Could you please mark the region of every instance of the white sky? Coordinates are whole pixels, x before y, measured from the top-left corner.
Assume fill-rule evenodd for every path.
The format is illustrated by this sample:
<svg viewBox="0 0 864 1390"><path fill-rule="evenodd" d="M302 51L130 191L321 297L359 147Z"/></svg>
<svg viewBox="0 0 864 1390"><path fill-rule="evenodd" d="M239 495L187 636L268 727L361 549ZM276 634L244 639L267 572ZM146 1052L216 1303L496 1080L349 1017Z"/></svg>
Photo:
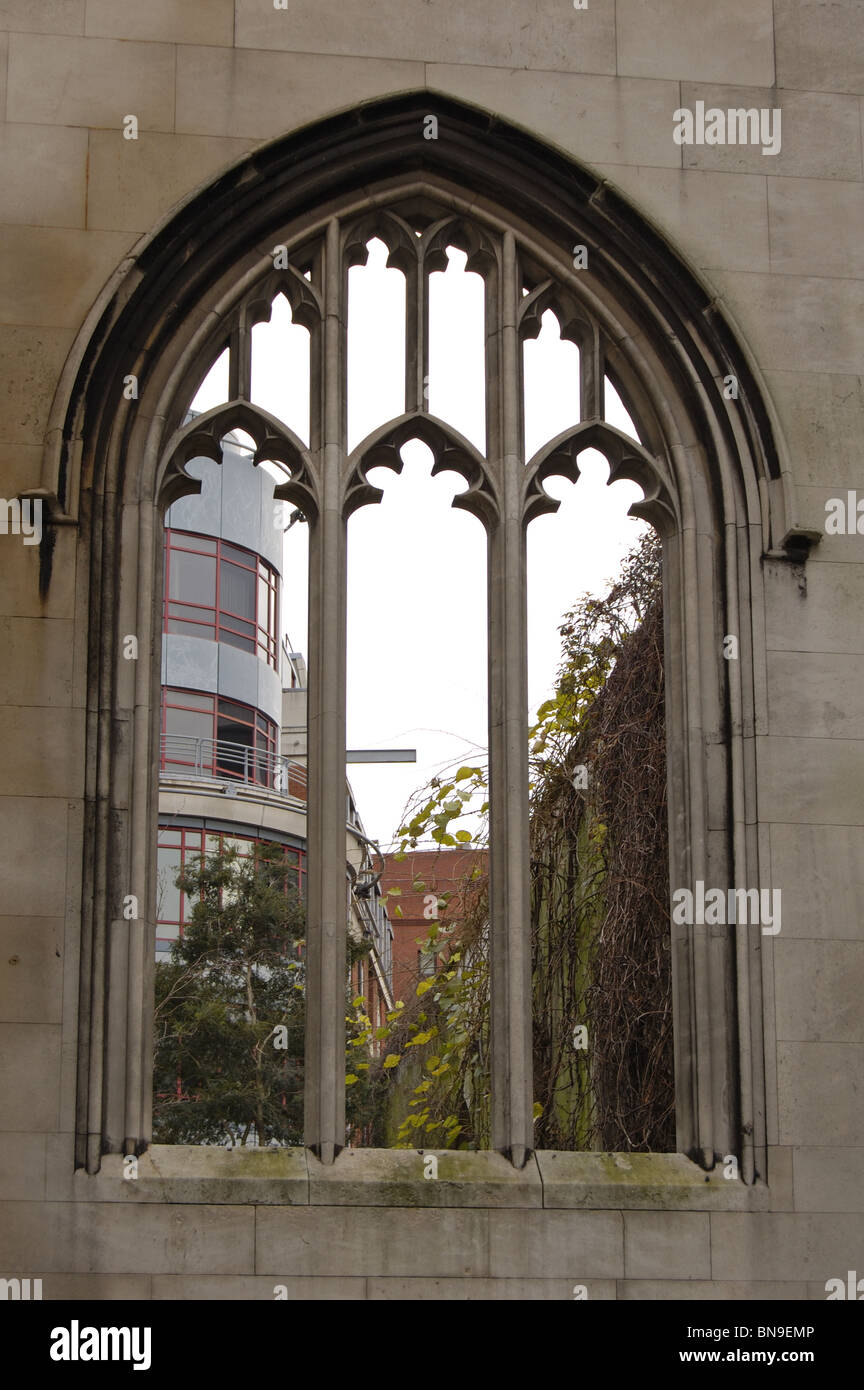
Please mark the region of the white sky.
<svg viewBox="0 0 864 1390"><path fill-rule="evenodd" d="M370 471L370 480L385 491L380 505L361 508L349 521L348 622L348 747L417 747L417 764L350 765L348 772L367 833L386 845L394 836L405 802L416 789L453 762L483 763L487 744L485 532L477 519L450 506L453 496L467 485L455 472L431 478L431 453L415 440L404 447L402 475L381 468ZM585 591L601 591L646 525L626 515L642 491L627 479L607 487L608 466L595 450L580 455L581 477L575 486L560 477L548 480L546 490L563 501L556 515L536 518L528 528L529 707L531 716L552 691L560 654L558 630L563 615ZM386 248L378 241L371 244L369 264L349 271L348 448L404 409L404 276L386 268ZM464 272L465 254L451 249L449 270L431 275L429 410L461 431L481 452L485 445L482 280ZM291 323L290 308L280 295L270 323L253 329L253 401L285 421L307 443L309 438L308 333ZM578 349L560 339L554 315L546 314L539 339L525 343L526 457L579 418ZM286 533L281 629L296 650L307 653L307 528L297 523ZM227 362L207 378L193 404L200 411L227 399ZM636 438L633 424L607 380L607 420Z"/></svg>

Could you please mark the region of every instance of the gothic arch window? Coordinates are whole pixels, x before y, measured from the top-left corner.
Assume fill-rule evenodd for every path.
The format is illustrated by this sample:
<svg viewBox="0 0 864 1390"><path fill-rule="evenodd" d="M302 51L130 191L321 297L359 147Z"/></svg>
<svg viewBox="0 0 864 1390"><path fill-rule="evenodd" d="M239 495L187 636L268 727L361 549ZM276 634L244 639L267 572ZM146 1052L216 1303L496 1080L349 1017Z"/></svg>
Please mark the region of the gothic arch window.
<svg viewBox="0 0 864 1390"><path fill-rule="evenodd" d="M681 259L605 184L524 133L454 101L422 93L370 105L268 146L185 205L114 278L83 328L58 389L41 490L55 522L77 524L85 570L78 617L88 642L88 739L78 1076L78 1161L94 1172L104 1151L140 1151L149 1137L150 1001L154 910L161 516L173 500L200 489L184 465L202 454L219 462L224 435L238 429L252 437L256 462L275 461L285 472L277 494L301 509L310 526L307 1145L328 1162L344 1143L343 1041L346 526L351 513L381 496L366 476L373 465L399 470L401 445L419 438L434 455L434 469L460 472L467 487L453 502L481 519L488 541L491 816L492 1143L519 1167L532 1147L531 1026L526 656L526 527L533 517L558 507L543 486L553 473L576 480L579 453L593 446L609 460L611 481L630 477L645 493L632 511L654 524L663 541L671 883L767 887L769 876L755 798L755 735L764 727L761 557L802 553L788 477L756 372L717 305ZM746 1181L765 1171L762 955L765 938L744 924L714 928L672 925L678 1148L709 1167L724 1153L738 1154ZM404 410L349 449L346 434L346 302L348 275L377 236L406 280ZM482 450L427 409L429 274L444 268L451 245L483 279L486 317L486 444ZM522 343L536 335L547 309L579 351L579 420L526 458L522 412ZM281 294L310 338L309 442L251 398L251 339ZM183 423L200 380L227 351L228 400ZM608 377L638 426L639 442L605 422L604 382ZM139 661L123 660L126 635L138 637ZM723 660L723 638L738 637L738 660ZM128 894L140 904L136 922L123 917ZM123 389L134 375L138 398Z"/></svg>

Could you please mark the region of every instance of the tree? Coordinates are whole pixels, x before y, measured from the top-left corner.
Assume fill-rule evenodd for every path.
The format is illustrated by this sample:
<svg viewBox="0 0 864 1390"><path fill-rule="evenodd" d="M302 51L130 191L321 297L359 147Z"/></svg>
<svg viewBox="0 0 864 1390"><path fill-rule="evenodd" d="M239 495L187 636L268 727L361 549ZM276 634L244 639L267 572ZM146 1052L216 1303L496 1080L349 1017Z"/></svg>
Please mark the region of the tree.
<svg viewBox="0 0 864 1390"><path fill-rule="evenodd" d="M292 881L295 871L279 845L258 845L250 856L230 847L194 860L177 875L176 884L195 904L183 934L172 947L171 960L156 966L154 1139L158 1142L191 1143L245 1142L252 1134L258 1143L302 1144L303 1049L305 1016L303 945L305 911Z"/></svg>

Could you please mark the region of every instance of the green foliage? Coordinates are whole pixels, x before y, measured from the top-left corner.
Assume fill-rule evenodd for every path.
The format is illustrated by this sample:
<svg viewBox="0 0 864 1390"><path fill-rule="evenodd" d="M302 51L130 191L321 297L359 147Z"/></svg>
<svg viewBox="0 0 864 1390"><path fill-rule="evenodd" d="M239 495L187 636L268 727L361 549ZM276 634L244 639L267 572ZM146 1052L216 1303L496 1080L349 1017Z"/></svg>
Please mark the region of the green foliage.
<svg viewBox="0 0 864 1390"><path fill-rule="evenodd" d="M253 1130L260 1145L274 1138L282 1143L301 1144L304 1023L304 966L300 952L305 926L304 910L293 886L293 872L280 846L260 846L255 856L242 857L231 847L195 860L177 875L177 886L195 903L183 935L173 946L170 960L156 966L156 1014L154 1137L157 1142L192 1143L244 1142Z"/></svg>
<svg viewBox="0 0 864 1390"><path fill-rule="evenodd" d="M586 597L564 618L562 659L554 709L539 711L531 818L535 1092L544 1104L534 1132L537 1147L662 1150L674 1147L674 1106L668 925L668 875L662 597L659 541L648 532L627 557L618 578L603 598ZM574 1043L576 1029L587 1029L588 1047Z"/></svg>
<svg viewBox="0 0 864 1390"><path fill-rule="evenodd" d="M586 596L566 615L561 626L562 658L554 695L540 706L530 732L535 1108L535 1143L548 1148L666 1148L671 1146L671 996L666 949L665 726L663 707L660 547L651 532L634 547L604 598ZM400 1038L400 1061L391 1061L391 1113L396 1147L488 1147L489 1137L488 1039L489 1035L488 907L487 882L476 866L465 888L467 906L452 956L442 950L435 976L418 982L416 999L390 1038ZM452 826L469 800L482 798L481 817L489 814L485 769L463 766L418 795L400 830L402 853L426 835L444 846L464 839ZM440 931L435 923L420 950L429 955L441 950ZM589 789L574 788L575 766L590 766ZM584 1051L573 1046L575 1026L587 1025L589 1045ZM464 842L486 843L485 827ZM422 1003L424 1028L420 1031L417 1004Z"/></svg>
<svg viewBox="0 0 864 1390"><path fill-rule="evenodd" d="M294 887L295 871L279 845L258 845L254 856L243 856L228 847L195 860L177 875L176 884L195 903L181 938L173 945L170 960L156 965L154 1140L164 1143L245 1143L250 1137L259 1144L303 1145L303 1102L305 1019L304 907ZM346 1103L350 1126L362 1129L376 1108L375 1089L366 1074L368 1032L359 1006L349 1017ZM368 952L368 947L348 940L349 964Z"/></svg>

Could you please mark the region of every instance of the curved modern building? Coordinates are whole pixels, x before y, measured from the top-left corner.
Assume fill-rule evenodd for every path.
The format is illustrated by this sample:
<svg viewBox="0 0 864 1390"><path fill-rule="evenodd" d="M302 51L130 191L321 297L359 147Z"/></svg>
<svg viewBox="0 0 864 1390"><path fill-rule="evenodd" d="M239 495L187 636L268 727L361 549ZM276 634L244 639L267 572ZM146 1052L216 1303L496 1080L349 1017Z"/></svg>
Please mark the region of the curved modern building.
<svg viewBox="0 0 864 1390"><path fill-rule="evenodd" d="M165 516L157 917L157 959L166 959L192 908L174 884L178 869L189 859L227 842L249 852L256 841L279 842L296 866L296 887L305 892L306 828L306 665L301 655L290 651L280 635L284 602L282 587L283 503L274 499L274 476L253 463L250 451L230 438L224 442L221 466L203 458L188 464L188 472L202 480L201 494L174 502ZM346 924L352 937L369 941L371 952L355 969L351 987L366 997L369 1016L376 1027L392 1004L392 930L377 883L371 850L350 789L346 786Z"/></svg>

